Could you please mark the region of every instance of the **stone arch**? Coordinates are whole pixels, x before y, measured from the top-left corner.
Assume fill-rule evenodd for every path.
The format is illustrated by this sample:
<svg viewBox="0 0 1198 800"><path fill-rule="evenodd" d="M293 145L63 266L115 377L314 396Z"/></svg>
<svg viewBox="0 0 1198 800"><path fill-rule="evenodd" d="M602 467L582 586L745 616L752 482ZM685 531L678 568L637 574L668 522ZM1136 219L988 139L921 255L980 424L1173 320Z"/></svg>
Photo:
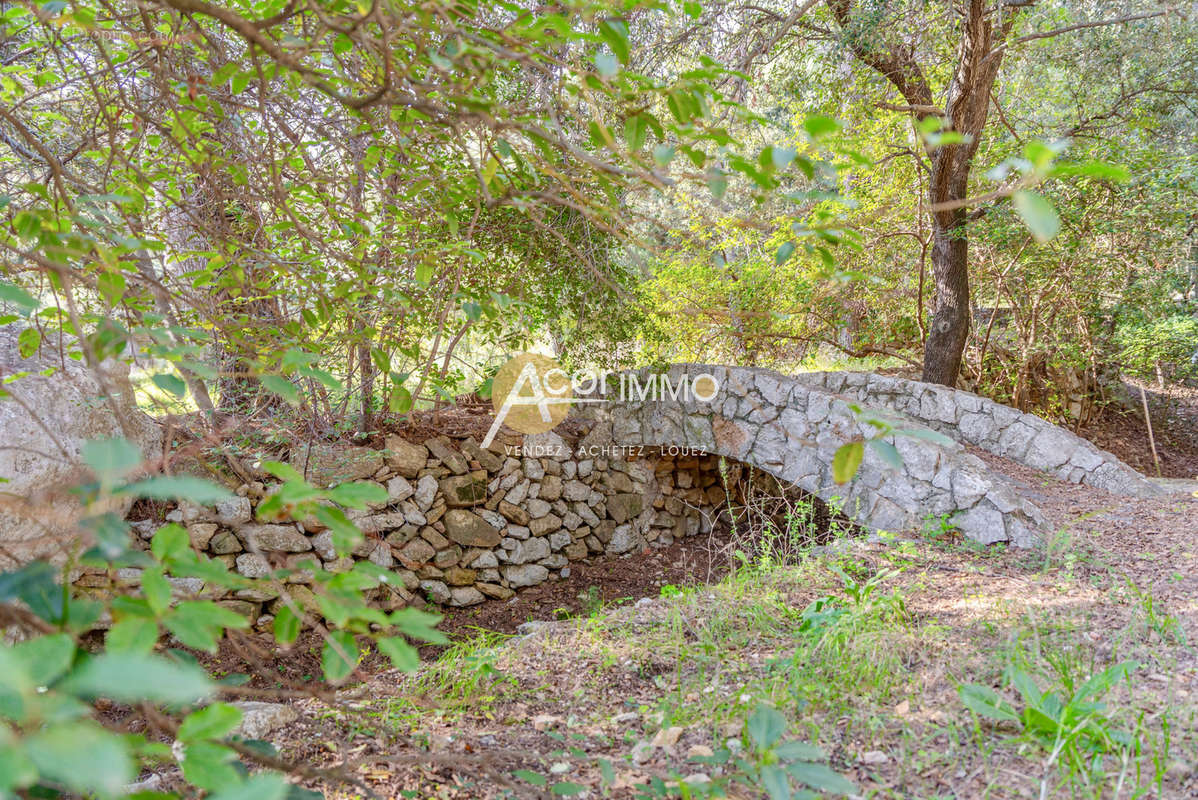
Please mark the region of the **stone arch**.
<svg viewBox="0 0 1198 800"><path fill-rule="evenodd" d="M927 517L948 514L965 536L982 543L1007 542L1017 546L1032 546L1040 540L1045 521L1041 512L959 443L930 435L930 427L908 419L901 420L902 427L916 434L888 438L903 458L902 469L894 470L870 447L854 479L842 487L833 481L830 467L836 450L846 441L872 438L877 432L849 399L770 370L680 363L663 372L643 370L621 374L618 382L626 388L622 399L612 382L583 399L581 414L596 423L580 445L595 446L605 442L625 447L687 447L735 459L769 473L841 509L853 521L867 527L895 531L920 527ZM714 378L720 387L706 402L678 387L704 373Z"/></svg>
<svg viewBox="0 0 1198 800"><path fill-rule="evenodd" d="M1150 497L1169 493L1168 486L1148 478L1113 455L1065 429L1043 419L966 391L902 378L868 373L832 372L799 373L792 380L801 385L876 408L885 409L963 442L1032 468L1044 471L1066 482L1093 486L1120 495Z"/></svg>

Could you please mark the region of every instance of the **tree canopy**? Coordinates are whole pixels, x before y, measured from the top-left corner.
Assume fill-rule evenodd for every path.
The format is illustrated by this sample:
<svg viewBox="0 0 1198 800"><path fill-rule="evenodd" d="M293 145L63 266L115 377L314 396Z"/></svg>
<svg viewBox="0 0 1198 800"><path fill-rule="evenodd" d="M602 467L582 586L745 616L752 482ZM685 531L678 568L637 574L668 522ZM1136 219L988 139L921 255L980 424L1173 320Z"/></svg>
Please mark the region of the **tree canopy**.
<svg viewBox="0 0 1198 800"><path fill-rule="evenodd" d="M0 5L0 312L23 357L40 352L98 369L109 359L133 364L141 403L177 434L237 464L244 447L377 434L385 423L487 391L498 365L520 350L547 350L569 367L653 366L689 360L800 370L848 358L984 394L1057 421L1082 424L1120 372L1160 383L1198 378L1198 22L1193 11L1139 0L1089 2L570 0L549 4L463 0L10 0ZM211 699L219 685L190 660L153 652L160 634L204 652L246 620L208 600L173 604L171 579L194 578L246 592L258 584L190 548L184 528L164 524L142 549L130 548L131 526L104 503L114 500L220 502L228 492L173 470L171 445L149 458L121 438L83 448L84 565L140 569L139 594L103 599L73 597L43 561L0 575L0 607L30 638L0 651L0 791L120 794L140 762L171 757L160 741L92 718L99 697L130 704L186 748L178 759L193 796L282 797L288 789L272 770L303 768L225 740L241 713ZM418 664L416 643L444 641L431 616L411 608L385 614L362 598L386 578L362 563L345 573L320 570L321 672L334 685L353 671L366 638L401 671ZM319 519L342 556L364 541L351 513L380 502L379 485L312 486L290 465L266 459L257 467L281 487L262 506L282 520ZM785 725L763 707L746 730L763 754L750 779L791 790L779 763L798 765L810 787L851 790L807 751L780 742ZM292 603L273 623L277 643L295 642L304 612ZM988 687L969 686L970 702L1006 720ZM86 636L100 619L112 623L101 642ZM240 758L266 770L249 779ZM860 600L870 591L844 575Z"/></svg>

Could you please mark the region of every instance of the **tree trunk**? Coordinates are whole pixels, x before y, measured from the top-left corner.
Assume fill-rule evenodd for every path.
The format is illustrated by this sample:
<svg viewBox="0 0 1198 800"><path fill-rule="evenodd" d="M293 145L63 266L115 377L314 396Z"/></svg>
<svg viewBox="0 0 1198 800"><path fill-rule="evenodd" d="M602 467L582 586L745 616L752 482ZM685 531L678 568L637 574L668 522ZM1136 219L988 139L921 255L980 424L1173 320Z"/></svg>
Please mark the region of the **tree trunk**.
<svg viewBox="0 0 1198 800"><path fill-rule="evenodd" d="M959 42L957 56L947 87L943 113L933 106L933 95L923 70L916 60L914 46L900 39L869 39L859 36L850 0L826 0L836 21L848 35L847 44L858 58L888 80L908 102L913 119L919 123L930 116L940 117L944 129L964 135L964 141L926 148L931 162L928 193L933 221L932 265L935 290L933 314L925 345L923 381L954 386L960 370L971 319L969 300L967 218L965 207L944 208L967 199L970 166L987 122L991 93L1002 59L1003 47L1019 7L1006 11L1001 3L996 10L982 0L964 0L959 9Z"/></svg>
<svg viewBox="0 0 1198 800"><path fill-rule="evenodd" d="M965 213L962 208L934 218L934 239L931 257L935 287L935 304L924 352L922 380L926 382L954 386L959 373L970 324L968 256L968 241L965 229Z"/></svg>
<svg viewBox="0 0 1198 800"><path fill-rule="evenodd" d="M357 345L358 353L359 369L361 374L360 421L359 431L364 434L372 430L374 425L373 405L374 395L374 367L371 356L371 349L369 341ZM367 310L363 308L363 315Z"/></svg>

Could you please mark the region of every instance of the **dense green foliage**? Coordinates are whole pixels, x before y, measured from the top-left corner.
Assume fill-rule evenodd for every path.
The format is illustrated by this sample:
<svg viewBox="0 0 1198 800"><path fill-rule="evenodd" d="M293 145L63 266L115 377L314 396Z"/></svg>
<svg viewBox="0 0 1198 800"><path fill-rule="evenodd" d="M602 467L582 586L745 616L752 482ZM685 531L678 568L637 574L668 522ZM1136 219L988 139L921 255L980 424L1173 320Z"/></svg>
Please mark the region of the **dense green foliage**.
<svg viewBox="0 0 1198 800"><path fill-rule="evenodd" d="M1198 188L1193 97L1198 90L1193 20L1138 20L1010 44L995 87L993 107L974 162L968 227L974 323L966 354L963 384L1025 409L1067 415L1070 393L1090 398L1124 366L1121 331L1174 315L1194 316L1196 298L1194 202ZM845 39L815 21L801 33L793 32L761 75L753 107L771 122L771 134L805 152L804 118L815 111L842 123L841 133L822 142L837 163L852 165L838 176L822 176L822 188L835 193L820 208L854 233L854 249L831 260L800 248L785 264L775 264L775 248L783 239L757 237L717 205L692 203L684 219L701 237L695 246L670 248L645 291L659 300L651 329L666 361L675 356L782 366L826 362L830 353L889 360L890 364L916 363L928 334L928 311L935 299L929 258L933 243L926 198L929 161L892 88L854 58ZM907 32L924 61L947 70L957 41L941 8L899 4L874 9L873 30ZM1047 164L1059 179L1045 182L1037 190L1052 202L1040 232L1026 216L1042 206L999 191ZM1061 6L1029 9L1016 22L1015 33L1031 36L1076 24L1078 8ZM665 313L677 296L696 299L694 313L683 317ZM1100 16L1115 19L1152 9L1110 6ZM922 134L942 142L949 135L929 127ZM779 209L766 205L759 220L772 220Z"/></svg>
<svg viewBox="0 0 1198 800"><path fill-rule="evenodd" d="M23 356L47 347L96 369L106 358L134 362L161 410L184 411L175 423L216 452L234 453L238 434L331 436L474 391L509 352L546 346L571 365L637 364L691 359L791 367L816 360L824 343L851 355L919 361L934 299L929 276L928 159L967 142L936 115L904 108L860 55L899 31L941 91L959 41L952 4L867 4L846 23L830 7L575 0L553 6L456 0L419 4L357 1L24 0L0 11L0 325L13 325ZM1193 380L1198 333L1193 204L1198 183L1193 121L1198 55L1193 17L1130 3L1038 7L1016 16L968 187L976 325L966 353L965 382L1022 407L1079 416L1112 362L1138 377ZM294 643L307 623L320 635L323 678L334 685L349 679L368 645L406 671L417 665L415 643L441 640L433 617L411 609L380 611L386 576L365 563L335 575L309 563L318 590L308 609L285 593L287 570L251 580L192 550L182 528L162 526L147 553L130 546L131 528L104 504L113 497L215 503L224 490L196 479L143 474L143 454L121 439L85 448L87 513L78 523L89 548L55 568L40 561L0 575L0 797L19 792L121 794L141 767L177 760L193 796L290 797L273 752L232 736L240 717L192 653L212 652L247 621L210 601L172 602L172 580L190 578L251 592L259 580L284 594L273 632L279 645ZM783 737L787 721L767 708L750 715L736 780L788 798L791 785L851 791L815 751ZM281 519L319 518L345 553L362 537L345 512L376 500L365 487L313 488L285 464L264 465L284 486L267 507ZM80 564L137 575L120 597L73 597L62 579ZM96 700L114 701L153 721L153 733L130 733L95 712ZM838 459L837 476L851 475L865 452L860 442ZM1079 753L1108 745L1093 736L1078 740ZM995 715L1027 715L991 702Z"/></svg>

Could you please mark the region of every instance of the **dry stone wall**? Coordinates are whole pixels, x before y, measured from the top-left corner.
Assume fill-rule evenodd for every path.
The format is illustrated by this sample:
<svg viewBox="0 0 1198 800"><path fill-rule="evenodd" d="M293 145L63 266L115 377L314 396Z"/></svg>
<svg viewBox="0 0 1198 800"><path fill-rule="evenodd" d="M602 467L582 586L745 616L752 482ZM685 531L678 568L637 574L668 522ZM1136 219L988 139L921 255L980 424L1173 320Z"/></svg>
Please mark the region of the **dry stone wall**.
<svg viewBox="0 0 1198 800"><path fill-rule="evenodd" d="M331 533L314 520L285 523L259 521L255 509L278 486L263 481L240 485L236 497L209 508L183 503L158 520L139 520L131 523L145 546L166 521L185 526L194 547L248 577L281 576L293 600L315 609L312 566L335 572L348 570L356 560L367 560L394 576L370 598L387 609L428 600L450 607L472 606L489 598L508 599L519 589L569 575L570 563L589 556L625 554L713 530L725 499L717 458L678 451L614 448L601 429L596 435L568 442L556 433L525 437L519 446L496 444L485 450L472 438L458 443L442 437L416 444L391 436L383 450L336 444L308 444L292 449L289 462L314 485L326 486L353 480L375 481L386 490L387 499L371 508L347 512L366 536L349 556L337 557ZM275 594L255 588L221 595L220 603L266 626L280 602ZM113 573L91 569L77 576L75 585L92 593L139 582L139 570L123 569ZM211 590L196 578L171 579L179 597L206 594Z"/></svg>
<svg viewBox="0 0 1198 800"><path fill-rule="evenodd" d="M241 484L236 498L209 508L183 505L170 511L166 520L185 525L194 546L247 576L280 575L292 596L314 608L312 566L337 573L365 559L394 576L370 598L387 608L428 599L447 606L471 606L488 598L505 599L521 588L568 575L572 561L599 555L621 555L711 532L741 499L725 495L743 467L756 468L821 500L862 527L895 531L918 528L929 518L947 514L963 535L982 543L1036 544L1043 533L1044 517L1014 484L965 449L965 441L1065 478L1127 493L1161 491L1115 458L1053 425L967 393L872 374L827 373L789 377L768 370L679 364L664 374L676 388L687 375L707 374L719 388L705 397L676 392L582 404L557 431L482 447L475 440L453 441L443 436L416 443L389 436L384 449L312 442L292 449L288 461L313 484L324 486L355 480L374 481L386 490L386 501L351 515L366 537L350 556L336 556L331 533L314 520L282 523L258 519L255 508L277 488L266 481ZM908 433L886 436L902 458L898 467L869 446L854 479L842 486L833 481L831 463L842 443L879 435L869 418L885 416ZM256 589L219 598L230 608L268 622L279 599ZM114 581L137 584L136 570L81 573L78 586L101 592ZM174 579L180 596L208 591L198 579ZM142 519L133 527L147 543L161 523ZM624 373L646 386L657 372Z"/></svg>

